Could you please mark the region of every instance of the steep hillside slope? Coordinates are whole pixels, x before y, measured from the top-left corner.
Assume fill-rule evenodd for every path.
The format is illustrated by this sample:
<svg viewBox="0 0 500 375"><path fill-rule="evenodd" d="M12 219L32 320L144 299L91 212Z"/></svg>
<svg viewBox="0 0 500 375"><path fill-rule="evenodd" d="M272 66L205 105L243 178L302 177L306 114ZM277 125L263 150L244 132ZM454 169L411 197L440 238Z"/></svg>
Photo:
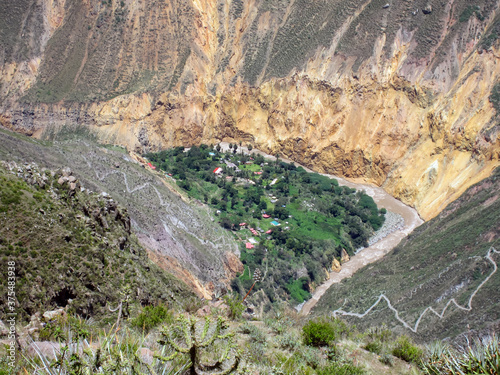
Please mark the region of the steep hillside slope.
<svg viewBox="0 0 500 375"><path fill-rule="evenodd" d="M5 266L9 260L14 262L16 280L15 284L14 307L19 319L26 319L32 315L59 307L67 307L71 312L87 318L108 315L108 305L115 306L122 301L128 300L129 304L155 304L161 301L179 305L192 294L186 285L162 270L148 259L147 253L131 233L130 218L126 210L109 197L83 190L79 180L74 177L68 169L54 171L39 167L32 163L2 162L0 166L0 252ZM8 310L6 297L0 304L2 308L2 319L6 318ZM7 277L2 277L0 282L5 291L7 287Z"/></svg>
<svg viewBox="0 0 500 375"><path fill-rule="evenodd" d="M216 1L180 0L138 2L133 0L90 2L79 0L9 0L2 3L0 10L0 99L0 120L7 126L30 135L39 135L46 129L77 123L96 129L101 140L122 144L139 151L222 140L251 142L267 152L281 154L319 170L376 183L404 201L415 206L426 220L436 215L470 185L490 175L499 162L500 141L496 106L500 70L497 38L500 32L499 1L441 0L437 1L325 0L310 2L295 0Z"/></svg>
<svg viewBox="0 0 500 375"><path fill-rule="evenodd" d="M60 138L56 141L40 142L0 129L0 160L15 161L19 163L32 162L55 169L70 166L74 174L85 186L93 191L109 194L118 203L126 208L131 220L131 225L140 243L147 249L152 260L188 284L201 296L209 298L215 290L225 290L241 265L236 255L237 246L233 238L214 222L207 207L198 202L189 201L177 191L175 184L170 185L161 177L146 169L121 148L115 147L106 148L98 145L85 132L84 128L72 128L70 138Z"/></svg>
<svg viewBox="0 0 500 375"><path fill-rule="evenodd" d="M500 258L500 169L496 169L492 176L468 189L460 198L449 205L436 217L418 228L382 260L357 272L353 277L331 287L315 307L314 313L333 312L363 326L379 325L385 323L397 331L415 334L420 339L454 337L470 331L497 330L500 323L499 305L500 297L500 275L496 269ZM365 287L369 282L370 288Z"/></svg>

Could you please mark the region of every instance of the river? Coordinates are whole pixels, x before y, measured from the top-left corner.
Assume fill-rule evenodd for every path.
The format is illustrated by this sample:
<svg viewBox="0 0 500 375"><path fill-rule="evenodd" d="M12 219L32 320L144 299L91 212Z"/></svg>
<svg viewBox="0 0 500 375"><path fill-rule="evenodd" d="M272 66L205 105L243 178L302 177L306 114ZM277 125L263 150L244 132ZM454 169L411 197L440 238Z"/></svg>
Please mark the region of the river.
<svg viewBox="0 0 500 375"><path fill-rule="evenodd" d="M301 315L307 315L332 284L338 283L344 279L350 277L359 269L382 258L391 250L399 244L401 240L409 234L417 227L423 223L416 210L393 197L381 188L370 184L356 183L334 175L326 174L322 174L337 180L341 186L346 186L360 190L364 190L368 195L372 197L378 206L401 216L404 220L404 225L372 245L359 251L347 262L343 264L340 272L329 272L329 279L315 289L311 298L305 302L300 311ZM275 160L275 157L267 154L259 150L253 149L250 153L262 154L267 159ZM220 145L225 152L229 147L229 143L221 141ZM289 163L293 161L291 161L285 158L279 159ZM244 153L248 152L247 147L242 147ZM315 172L306 167L302 166L306 170L310 172ZM294 161L295 166L301 165Z"/></svg>

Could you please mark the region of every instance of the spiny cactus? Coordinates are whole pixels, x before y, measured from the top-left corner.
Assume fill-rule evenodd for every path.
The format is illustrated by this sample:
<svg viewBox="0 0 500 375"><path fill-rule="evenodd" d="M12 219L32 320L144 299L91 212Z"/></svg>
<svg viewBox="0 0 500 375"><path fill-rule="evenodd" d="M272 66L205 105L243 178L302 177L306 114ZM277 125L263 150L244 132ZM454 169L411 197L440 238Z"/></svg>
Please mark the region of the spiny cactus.
<svg viewBox="0 0 500 375"><path fill-rule="evenodd" d="M200 375L211 374L224 375L234 372L238 366L240 358L239 354L236 350L233 341L234 332L227 332L228 326L224 318L219 316L216 322L212 322L210 318L206 317L204 322L182 315L177 318L177 324L172 326L164 326L161 332L163 338L159 340L160 344L169 346L174 350L173 354L167 357L155 356L162 361L170 361L180 355L188 355L191 363L189 369L189 374L194 375ZM218 357L213 364L204 364L201 359L203 349L210 347L213 354L216 341L224 343L222 352Z"/></svg>

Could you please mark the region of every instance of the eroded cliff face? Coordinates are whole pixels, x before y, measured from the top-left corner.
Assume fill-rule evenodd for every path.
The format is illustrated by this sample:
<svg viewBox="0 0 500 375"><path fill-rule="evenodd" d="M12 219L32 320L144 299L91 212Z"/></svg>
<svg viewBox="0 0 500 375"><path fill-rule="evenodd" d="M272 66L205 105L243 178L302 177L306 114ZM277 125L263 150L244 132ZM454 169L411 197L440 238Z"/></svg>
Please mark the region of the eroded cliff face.
<svg viewBox="0 0 500 375"><path fill-rule="evenodd" d="M1 121L6 126L39 137L46 130L77 122L91 127L103 141L123 144L136 151L225 140L247 143L270 153L283 155L322 172L357 178L383 186L389 193L416 207L425 220L434 216L472 184L488 176L499 163L500 145L497 113L488 98L500 76L499 54L495 38L499 23L498 1L481 1L472 7L467 1L401 1L384 8L385 1L305 1L173 0L167 2L109 1L95 3L76 0L42 1L41 14L28 10L21 12L28 20L38 14L40 33L30 33L32 41L24 56L19 52L24 30L19 28L12 48L3 48Z"/></svg>

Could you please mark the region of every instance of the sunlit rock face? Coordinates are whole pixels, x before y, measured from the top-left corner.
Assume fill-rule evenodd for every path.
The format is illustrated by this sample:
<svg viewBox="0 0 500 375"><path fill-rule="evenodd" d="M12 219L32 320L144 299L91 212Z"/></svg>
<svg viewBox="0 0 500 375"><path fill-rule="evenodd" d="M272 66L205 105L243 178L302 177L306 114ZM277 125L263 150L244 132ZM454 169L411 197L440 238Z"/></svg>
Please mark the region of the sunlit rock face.
<svg viewBox="0 0 500 375"><path fill-rule="evenodd" d="M77 122L93 129L104 142L120 143L135 151L154 150L171 146L238 140L271 153L277 153L321 171L375 183L416 208L425 220L434 216L472 184L488 176L499 163L500 149L498 118L490 97L500 76L496 35L500 35L500 16L497 1L431 1L425 0L392 2L343 0L306 1L294 0L208 1L196 0L137 1L39 0L7 0L0 5L1 36L0 55L0 122L6 126L33 136L42 136L44 131Z"/></svg>

